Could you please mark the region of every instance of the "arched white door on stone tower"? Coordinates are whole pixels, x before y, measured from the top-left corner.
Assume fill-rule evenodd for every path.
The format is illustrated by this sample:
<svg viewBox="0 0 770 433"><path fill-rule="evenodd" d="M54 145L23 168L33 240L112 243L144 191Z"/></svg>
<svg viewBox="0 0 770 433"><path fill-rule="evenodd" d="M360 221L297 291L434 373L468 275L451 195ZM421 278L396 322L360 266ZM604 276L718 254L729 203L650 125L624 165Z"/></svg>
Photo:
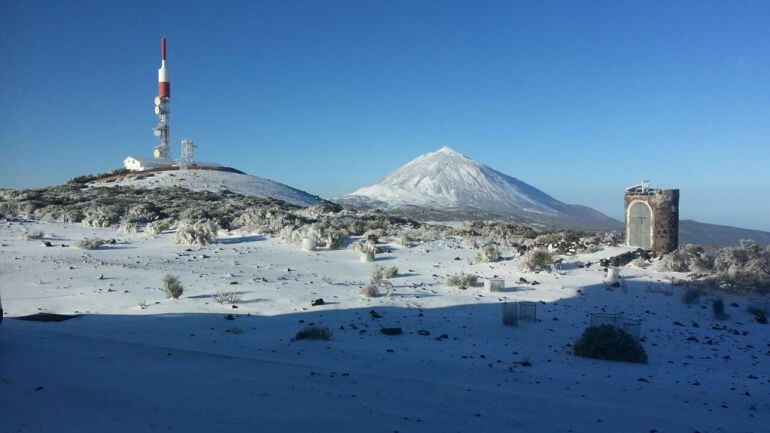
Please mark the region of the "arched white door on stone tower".
<svg viewBox="0 0 770 433"><path fill-rule="evenodd" d="M636 202L631 204L629 209L628 228L628 245L648 249L652 248L651 229L651 209L645 202Z"/></svg>

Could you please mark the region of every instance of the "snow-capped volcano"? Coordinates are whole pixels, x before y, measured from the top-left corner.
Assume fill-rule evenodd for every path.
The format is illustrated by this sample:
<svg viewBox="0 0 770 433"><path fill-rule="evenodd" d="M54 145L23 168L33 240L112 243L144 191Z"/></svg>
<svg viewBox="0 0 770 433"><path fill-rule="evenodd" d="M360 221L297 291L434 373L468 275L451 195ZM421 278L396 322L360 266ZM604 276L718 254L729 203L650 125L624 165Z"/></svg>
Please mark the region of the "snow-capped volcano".
<svg viewBox="0 0 770 433"><path fill-rule="evenodd" d="M594 210L583 206L566 204L515 178L478 163L448 147L444 147L439 150L422 155L396 170L374 185L362 188L336 200L341 203L366 207L378 207L392 210L396 209L433 219L510 218L552 226L584 228L616 228L620 223Z"/></svg>

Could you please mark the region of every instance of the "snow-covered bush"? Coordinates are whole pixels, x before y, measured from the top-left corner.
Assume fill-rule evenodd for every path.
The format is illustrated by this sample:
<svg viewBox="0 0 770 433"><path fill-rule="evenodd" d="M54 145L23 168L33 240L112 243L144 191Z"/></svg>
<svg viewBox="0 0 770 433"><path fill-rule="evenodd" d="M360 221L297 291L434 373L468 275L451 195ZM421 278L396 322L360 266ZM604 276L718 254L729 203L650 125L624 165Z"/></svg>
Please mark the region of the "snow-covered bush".
<svg viewBox="0 0 770 433"><path fill-rule="evenodd" d="M464 225L457 230L456 234L463 237L463 241L466 243L470 242L483 245L490 244L498 244L508 248L513 247L521 243L526 239L531 239L537 237L537 232L529 226L510 222L490 221L492 222L475 222ZM476 239L471 241L472 237Z"/></svg>
<svg viewBox="0 0 770 433"><path fill-rule="evenodd" d="M106 241L97 237L92 238L86 238L76 243L75 246L80 249L89 250L95 250L106 244Z"/></svg>
<svg viewBox="0 0 770 433"><path fill-rule="evenodd" d="M262 207L258 208L254 207L248 209L233 220L232 227L247 231L266 234L276 234L287 228L295 229L309 222L306 218L300 217L290 212L277 208L270 207L266 208ZM298 235L300 239L307 236Z"/></svg>
<svg viewBox="0 0 770 433"><path fill-rule="evenodd" d="M243 296L240 292L232 291L227 291L219 290L213 297L214 300L220 304L238 304L242 300Z"/></svg>
<svg viewBox="0 0 770 433"><path fill-rule="evenodd" d="M428 242L436 240L452 233L452 230L448 227L436 225L426 225L428 224L415 228L410 228L403 231L411 241Z"/></svg>
<svg viewBox="0 0 770 433"><path fill-rule="evenodd" d="M22 234L22 239L27 240L38 240L43 238L45 234L41 231L24 231Z"/></svg>
<svg viewBox="0 0 770 433"><path fill-rule="evenodd" d="M157 219L161 216L158 207L149 203L140 203L142 204L135 205L128 209L126 215L126 219L132 221L140 223L148 223Z"/></svg>
<svg viewBox="0 0 770 433"><path fill-rule="evenodd" d="M686 244L669 253L665 254L660 258L658 266L659 270L674 272L710 272L713 268L714 261L711 257L705 254L703 248L692 244Z"/></svg>
<svg viewBox="0 0 770 433"><path fill-rule="evenodd" d="M761 249L755 241L751 240L741 240L738 247L723 248L718 251L714 259L714 269L717 273L732 274L742 272L751 272L764 274L768 274L770 263L770 257L765 250Z"/></svg>
<svg viewBox="0 0 770 433"><path fill-rule="evenodd" d="M317 326L309 326L300 331L295 334L295 340L330 340L333 335L332 331L328 327L322 326Z"/></svg>
<svg viewBox="0 0 770 433"><path fill-rule="evenodd" d="M496 262L501 259L501 254L499 249L494 245L486 245L482 250L477 252L474 258L474 263L487 263Z"/></svg>
<svg viewBox="0 0 770 433"><path fill-rule="evenodd" d="M18 216L19 212L19 208L17 203L13 201L2 201L0 204L0 218L10 219Z"/></svg>
<svg viewBox="0 0 770 433"><path fill-rule="evenodd" d="M390 279L388 278L393 278L397 276L398 274L398 268L394 266L393 267L387 268L384 272L384 277Z"/></svg>
<svg viewBox="0 0 770 433"><path fill-rule="evenodd" d="M162 233L173 228L175 224L174 220L170 218L162 219L161 220L153 221L148 224L146 228L146 232L153 235L157 235Z"/></svg>
<svg viewBox="0 0 770 433"><path fill-rule="evenodd" d="M387 237L387 232L381 228L376 229L371 229L364 232L363 237L371 240L376 243L379 242Z"/></svg>
<svg viewBox="0 0 770 433"><path fill-rule="evenodd" d="M521 256L519 265L523 270L534 271L548 269L553 262L557 254L542 248L531 250Z"/></svg>
<svg viewBox="0 0 770 433"><path fill-rule="evenodd" d="M634 337L622 330L610 325L603 325L596 327L590 327L586 329L582 335L573 346L573 353L578 356L598 359L637 363L647 363L647 355L642 345Z"/></svg>
<svg viewBox="0 0 770 433"><path fill-rule="evenodd" d="M162 280L164 292L166 293L167 298L177 299L182 295L184 290L183 286L177 277L172 275L165 275Z"/></svg>
<svg viewBox="0 0 770 433"><path fill-rule="evenodd" d="M376 265L373 270L370 281L367 285L362 288L360 292L364 297L375 297L380 296L381 293L380 289L385 289L386 296L388 296L392 293L393 285L388 279L397 274L397 268L390 268L388 269L381 265Z"/></svg>
<svg viewBox="0 0 770 433"><path fill-rule="evenodd" d="M377 252L377 248L375 243L371 241L366 239L361 239L351 244L349 248L355 251L362 253L371 253L373 254Z"/></svg>
<svg viewBox="0 0 770 433"><path fill-rule="evenodd" d="M39 209L36 209L33 215L34 219L47 222L64 222L68 223L81 221L84 217L83 211L76 207L67 207L59 205L50 205Z"/></svg>
<svg viewBox="0 0 770 433"><path fill-rule="evenodd" d="M397 234L396 239L396 243L404 247L410 247L411 245L411 239L410 239L408 234L407 233L402 231Z"/></svg>
<svg viewBox="0 0 770 433"><path fill-rule="evenodd" d="M471 274L459 273L461 274L454 275L448 278L447 283L450 287L456 287L464 290L477 284L478 280L477 276Z"/></svg>
<svg viewBox="0 0 770 433"><path fill-rule="evenodd" d="M755 242L751 240L742 240L738 247L724 247L707 254L702 248L692 245L685 245L670 253L664 255L659 261L659 269L668 271L687 272L693 272L707 275L706 279L701 281L719 289L740 293L770 293L770 249L763 249Z"/></svg>
<svg viewBox="0 0 770 433"><path fill-rule="evenodd" d="M369 283L364 286L360 289L360 293L362 296L371 298L380 296L379 286Z"/></svg>
<svg viewBox="0 0 770 433"><path fill-rule="evenodd" d="M120 225L118 229L120 232L127 233L136 233L139 231L139 227L138 223L130 220L123 220Z"/></svg>
<svg viewBox="0 0 770 433"><path fill-rule="evenodd" d="M280 230L279 235L281 239L294 243L300 243L302 239L307 238L315 240L318 245L332 249L337 249L342 246L346 236L342 231L331 227L326 223L315 223L298 226L289 225Z"/></svg>
<svg viewBox="0 0 770 433"><path fill-rule="evenodd" d="M210 220L204 220L196 222L184 221L179 223L176 231L172 238L172 242L179 244L189 244L208 245L216 242L217 238L217 232L219 228L216 223Z"/></svg>
<svg viewBox="0 0 770 433"><path fill-rule="evenodd" d="M85 210L84 217L81 222L84 227L109 227L118 223L121 217L122 213L121 207L114 205L105 205L99 206L97 205Z"/></svg>
<svg viewBox="0 0 770 433"><path fill-rule="evenodd" d="M563 236L561 232L553 232L551 233L546 233L538 235L535 239L536 244L541 246L545 246L559 243L563 240Z"/></svg>
<svg viewBox="0 0 770 433"><path fill-rule="evenodd" d="M585 247L585 253L589 254L593 254L601 251L604 249L601 245L595 244L590 244Z"/></svg>

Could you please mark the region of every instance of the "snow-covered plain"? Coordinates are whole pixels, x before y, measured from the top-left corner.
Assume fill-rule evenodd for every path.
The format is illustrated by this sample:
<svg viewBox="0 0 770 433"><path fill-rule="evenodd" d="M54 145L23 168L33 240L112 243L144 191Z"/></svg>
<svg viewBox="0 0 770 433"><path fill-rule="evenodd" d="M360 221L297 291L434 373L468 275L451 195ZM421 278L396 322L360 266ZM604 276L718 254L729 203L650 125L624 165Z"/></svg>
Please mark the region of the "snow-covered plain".
<svg viewBox="0 0 770 433"><path fill-rule="evenodd" d="M622 268L626 288L607 289L597 263L583 269L575 265L620 253L623 248L608 248L596 254L567 257L560 272L520 272L516 259L469 265L473 252L449 240L393 248L374 263L361 263L351 250L304 252L298 246L252 234L226 235L215 245L189 247L171 244L169 233L155 237L73 225L3 222L0 228L0 290L7 317L0 327L0 431L5 432L224 432L231 431L416 432L421 431L626 432L765 432L770 424L770 327L751 321L743 298L726 297L728 320L714 320L708 303L688 306L681 302L681 287L671 285L669 277L684 277L631 266ZM642 321L643 344L649 357L648 364L630 364L586 359L570 355L570 345L588 324L590 312L622 313ZM400 268L393 296L370 299L358 295L376 263ZM488 293L480 286L465 290L447 287L446 277L461 271L506 278L507 291ZM538 320L507 328L500 323L501 300L539 301ZM335 333L331 341L291 341L295 333L311 323L328 326ZM186 289L180 300L166 299L160 286L165 273L178 275ZM59 323L28 322L13 318L41 312L84 315ZM87 236L118 239L117 243L92 252L76 249L73 243ZM216 303L212 297L219 290L236 290L244 296L236 308ZM43 230L52 247L20 239L24 229ZM405 334L391 337L379 333L381 327L402 327ZM314 298L324 298L326 305L310 307ZM519 284L519 277L538 284Z"/></svg>

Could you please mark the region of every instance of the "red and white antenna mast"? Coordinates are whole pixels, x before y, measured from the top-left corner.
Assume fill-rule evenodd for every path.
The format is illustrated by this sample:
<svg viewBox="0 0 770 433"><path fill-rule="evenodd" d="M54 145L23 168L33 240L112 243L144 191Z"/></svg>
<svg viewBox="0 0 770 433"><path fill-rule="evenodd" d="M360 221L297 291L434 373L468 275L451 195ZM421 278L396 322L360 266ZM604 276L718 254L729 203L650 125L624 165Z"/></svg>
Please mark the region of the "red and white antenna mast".
<svg viewBox="0 0 770 433"><path fill-rule="evenodd" d="M155 107L155 112L159 118L159 122L154 131L155 136L159 138L160 142L154 149L153 156L157 159L170 160L169 129L169 124L168 120L170 96L170 83L168 79L168 72L166 66L166 41L164 37L161 41L161 66L158 71L158 96L154 99Z"/></svg>

